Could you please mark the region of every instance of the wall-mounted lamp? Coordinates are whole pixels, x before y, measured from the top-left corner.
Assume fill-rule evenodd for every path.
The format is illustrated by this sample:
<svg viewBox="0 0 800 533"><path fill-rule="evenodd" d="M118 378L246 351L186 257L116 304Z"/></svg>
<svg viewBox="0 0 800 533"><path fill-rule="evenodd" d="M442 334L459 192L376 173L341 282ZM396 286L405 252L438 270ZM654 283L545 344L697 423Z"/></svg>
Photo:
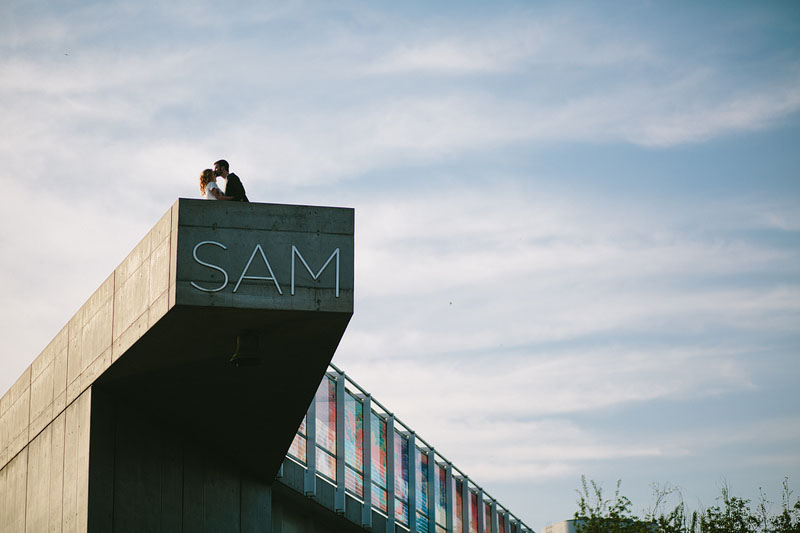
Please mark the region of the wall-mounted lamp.
<svg viewBox="0 0 800 533"><path fill-rule="evenodd" d="M244 330L237 335L236 346L236 350L229 362L239 367L242 366L252 366L260 364L261 360L261 356L259 352L259 337L257 331L248 330Z"/></svg>

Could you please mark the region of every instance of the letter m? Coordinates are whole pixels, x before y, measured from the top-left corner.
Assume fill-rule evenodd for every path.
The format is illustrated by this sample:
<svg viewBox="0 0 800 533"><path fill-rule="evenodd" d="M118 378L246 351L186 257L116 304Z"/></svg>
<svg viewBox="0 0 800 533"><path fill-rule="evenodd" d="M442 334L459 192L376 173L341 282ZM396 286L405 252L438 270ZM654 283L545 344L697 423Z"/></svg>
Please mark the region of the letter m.
<svg viewBox="0 0 800 533"><path fill-rule="evenodd" d="M295 257L298 257L309 274L311 275L312 279L316 281L322 273L335 257L335 297L339 298L340 279L340 249L336 248L327 260L316 274L312 270L304 258L295 245L292 245L291 276L291 295L295 295Z"/></svg>

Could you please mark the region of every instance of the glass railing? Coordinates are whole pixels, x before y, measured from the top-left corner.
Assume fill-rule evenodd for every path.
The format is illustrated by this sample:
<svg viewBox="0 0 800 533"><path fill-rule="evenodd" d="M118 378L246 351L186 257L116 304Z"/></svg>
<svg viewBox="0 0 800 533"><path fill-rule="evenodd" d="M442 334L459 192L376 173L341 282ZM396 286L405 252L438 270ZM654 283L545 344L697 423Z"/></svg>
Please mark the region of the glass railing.
<svg viewBox="0 0 800 533"><path fill-rule="evenodd" d="M362 527L372 527L373 509L387 522L387 532L397 525L407 530L420 533L534 533L529 527L425 441L337 367L331 363L288 451L287 458L305 467L305 492L312 496L317 479L322 479L336 487L336 511L343 513L347 494L362 504Z"/></svg>

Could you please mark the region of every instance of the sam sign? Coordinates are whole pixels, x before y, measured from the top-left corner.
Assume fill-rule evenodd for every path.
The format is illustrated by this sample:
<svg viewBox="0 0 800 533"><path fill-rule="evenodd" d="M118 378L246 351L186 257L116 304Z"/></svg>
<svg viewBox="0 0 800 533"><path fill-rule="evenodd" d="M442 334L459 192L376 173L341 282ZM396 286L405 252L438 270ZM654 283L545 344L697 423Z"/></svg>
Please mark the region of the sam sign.
<svg viewBox="0 0 800 533"><path fill-rule="evenodd" d="M303 311L352 312L354 275L354 210L347 208L228 202L212 202L181 199L177 223L176 288L176 304L181 305Z"/></svg>

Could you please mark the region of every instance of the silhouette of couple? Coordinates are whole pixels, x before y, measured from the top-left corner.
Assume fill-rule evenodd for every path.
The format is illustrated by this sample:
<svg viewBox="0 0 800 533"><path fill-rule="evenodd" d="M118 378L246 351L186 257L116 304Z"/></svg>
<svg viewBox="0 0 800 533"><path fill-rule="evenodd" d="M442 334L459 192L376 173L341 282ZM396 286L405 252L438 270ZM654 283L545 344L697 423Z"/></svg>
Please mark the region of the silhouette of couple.
<svg viewBox="0 0 800 533"><path fill-rule="evenodd" d="M207 200L228 200L245 202L249 202L241 181L236 174L229 172L229 163L225 160L220 160L214 163L214 170L206 169L201 173L200 180L200 188L203 198ZM220 189L216 182L216 177L221 177L225 182L225 187L224 191Z"/></svg>

